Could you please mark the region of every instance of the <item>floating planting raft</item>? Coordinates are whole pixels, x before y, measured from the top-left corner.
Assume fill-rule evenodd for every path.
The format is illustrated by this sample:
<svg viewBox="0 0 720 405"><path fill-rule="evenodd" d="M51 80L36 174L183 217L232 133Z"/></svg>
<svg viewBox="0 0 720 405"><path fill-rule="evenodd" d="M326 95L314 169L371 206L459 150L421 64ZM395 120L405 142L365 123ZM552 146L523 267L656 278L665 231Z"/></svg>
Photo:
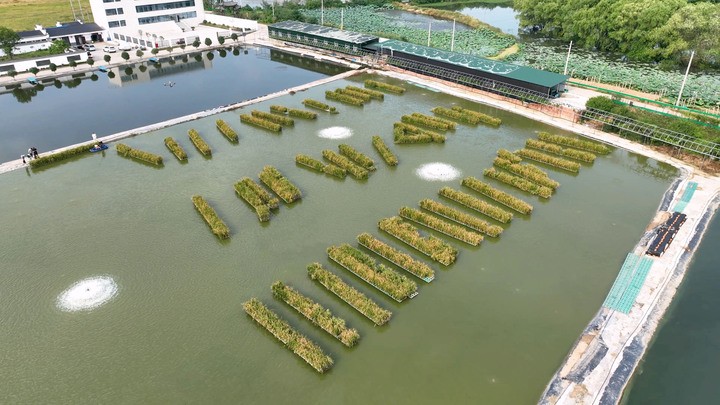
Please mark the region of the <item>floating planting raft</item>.
<svg viewBox="0 0 720 405"><path fill-rule="evenodd" d="M368 233L362 233L357 238L359 244L406 271L429 283L435 278L433 269L425 263L414 258L388 245L377 239Z"/></svg>
<svg viewBox="0 0 720 405"><path fill-rule="evenodd" d="M395 300L401 302L408 298L412 298L417 295L417 285L411 280L404 276L381 264L378 265L371 257L347 244L339 246L332 246L327 249L328 257L335 262Z"/></svg>
<svg viewBox="0 0 720 405"><path fill-rule="evenodd" d="M358 331L347 327L345 320L335 316L330 310L315 302L284 283L278 281L272 284L271 289L274 297L285 302L310 321L324 330L348 347L354 346L358 341L360 337Z"/></svg>
<svg viewBox="0 0 720 405"><path fill-rule="evenodd" d="M383 308L359 291L347 284L339 277L324 268L318 263L312 263L307 268L309 277L318 282L335 295L379 326L386 324L392 316L391 312Z"/></svg>
<svg viewBox="0 0 720 405"><path fill-rule="evenodd" d="M400 122L395 122L393 131L394 139L394 143L398 144L429 143L433 142L438 143L444 143L446 138L444 135L422 129L415 126Z"/></svg>
<svg viewBox="0 0 720 405"><path fill-rule="evenodd" d="M393 85L386 83L373 80L365 80L364 84L365 88L376 89L393 93L398 94L402 94L405 92L405 88L399 86Z"/></svg>
<svg viewBox="0 0 720 405"><path fill-rule="evenodd" d="M496 225L492 225L478 217L458 210L433 200L429 199L424 199L419 202L420 207L441 216L492 237L497 237L502 233L503 229L502 227Z"/></svg>
<svg viewBox="0 0 720 405"><path fill-rule="evenodd" d="M581 139L556 135L553 135L547 132L539 132L538 137L541 141L548 142L580 149L599 154L608 154L611 150L605 145Z"/></svg>
<svg viewBox="0 0 720 405"><path fill-rule="evenodd" d="M344 156L338 154L333 151L329 150L323 150L322 153L323 157L332 163L345 170L358 180L367 179L369 175L369 171L362 167L354 163L350 160Z"/></svg>
<svg viewBox="0 0 720 405"><path fill-rule="evenodd" d="M218 119L216 122L216 127L226 138L232 142L238 142L238 136L234 129L228 125L224 120Z"/></svg>
<svg viewBox="0 0 720 405"><path fill-rule="evenodd" d="M468 194L455 190L449 187L444 187L439 190L439 195L445 197L471 209L479 212L502 223L506 223L512 220L513 214Z"/></svg>
<svg viewBox="0 0 720 405"><path fill-rule="evenodd" d="M504 205L522 214L530 214L533 209L532 205L520 199L493 187L473 177L467 177L462 180L462 185L463 185L484 195L499 203Z"/></svg>
<svg viewBox="0 0 720 405"><path fill-rule="evenodd" d="M326 174L342 179L344 179L345 178L347 174L346 170L333 164L326 164L323 170Z"/></svg>
<svg viewBox="0 0 720 405"><path fill-rule="evenodd" d="M372 137L372 144L373 146L381 156L386 163L390 166L397 166L399 162L397 158L393 152L389 148L385 143L380 136L376 135Z"/></svg>
<svg viewBox="0 0 720 405"><path fill-rule="evenodd" d="M492 167L484 170L484 176L492 178L517 188L518 189L543 198L550 198L552 194L552 189L536 184L518 176L496 170L496 169Z"/></svg>
<svg viewBox="0 0 720 405"><path fill-rule="evenodd" d="M230 237L230 231L226 224L221 220L215 211L201 195L194 195L192 198L193 203L198 211L210 227L213 233L221 239L226 239Z"/></svg>
<svg viewBox="0 0 720 405"><path fill-rule="evenodd" d="M512 163L519 163L523 160L522 159L521 157L505 149L499 149L497 153L497 156L507 160L511 162Z"/></svg>
<svg viewBox="0 0 720 405"><path fill-rule="evenodd" d="M270 108L271 113L278 114L285 114L288 112L288 108L284 106L278 105L271 105Z"/></svg>
<svg viewBox="0 0 720 405"><path fill-rule="evenodd" d="M419 113L413 113L410 115L403 115L400 120L404 123L417 126L422 126L430 128L436 130L446 132L444 131L453 130L456 128L456 124L454 122L434 117L427 116Z"/></svg>
<svg viewBox="0 0 720 405"><path fill-rule="evenodd" d="M303 335L298 332L271 310L256 298L253 298L242 305L247 314L295 353L304 360L318 372L323 373L331 368L333 364L332 358L324 353L320 347Z"/></svg>
<svg viewBox="0 0 720 405"><path fill-rule="evenodd" d="M331 106L325 103L312 99L304 99L302 102L306 107L313 108L334 114L338 114L339 113L334 106Z"/></svg>
<svg viewBox="0 0 720 405"><path fill-rule="evenodd" d="M533 139L528 139L526 142L526 147L540 150L552 153L558 155L589 163L593 163L596 158L595 154L585 151L569 148L564 148L558 145Z"/></svg>
<svg viewBox="0 0 720 405"><path fill-rule="evenodd" d="M416 222L443 234L474 246L479 245L484 238L478 233L468 230L462 227L416 209L408 207L401 207L398 214L403 218Z"/></svg>
<svg viewBox="0 0 720 405"><path fill-rule="evenodd" d="M313 120L317 118L317 113L311 111L299 109L289 109L287 114L291 117L295 117L297 118Z"/></svg>
<svg viewBox="0 0 720 405"><path fill-rule="evenodd" d="M193 144L198 150L199 152L205 156L208 156L212 154L210 147L208 145L195 129L190 129L188 132L188 136Z"/></svg>
<svg viewBox="0 0 720 405"><path fill-rule="evenodd" d="M336 91L331 91L329 90L325 92L325 97L328 99L350 105L357 106L364 106L365 101L359 98L353 97L346 94L343 94Z"/></svg>
<svg viewBox="0 0 720 405"><path fill-rule="evenodd" d="M580 169L580 164L576 162L548 155L544 153L529 149L523 149L513 152L517 155L523 158L529 159L571 172L578 173Z"/></svg>
<svg viewBox="0 0 720 405"><path fill-rule="evenodd" d="M296 163L309 168L313 170L318 172L323 173L337 177L343 179L346 177L347 171L335 165L331 164L326 164L309 156L302 154L298 154L295 158Z"/></svg>
<svg viewBox="0 0 720 405"><path fill-rule="evenodd" d="M346 144L339 144L339 150L340 154L350 159L355 163L369 171L376 171L375 163L370 157L358 151L350 145Z"/></svg>
<svg viewBox="0 0 720 405"><path fill-rule="evenodd" d="M63 151L56 153L50 154L46 154L35 159L29 161L29 165L34 169L50 164L64 160L77 156L84 154L89 154L90 153L89 149L93 147L93 143L89 143L73 148L67 149Z"/></svg>
<svg viewBox="0 0 720 405"><path fill-rule="evenodd" d="M460 113L467 116L474 116L482 123L493 126L501 126L502 120L498 118L482 113L463 108L459 106L453 106L452 110Z"/></svg>
<svg viewBox="0 0 720 405"><path fill-rule="evenodd" d="M372 97L369 95L362 92L359 92L355 91L345 88L340 88L333 90L337 93L345 95L362 100L364 102L362 103L367 103L371 101Z"/></svg>
<svg viewBox="0 0 720 405"><path fill-rule="evenodd" d="M265 166L259 175L260 180L276 193L281 199L287 203L290 203L302 198L302 194L299 188L297 187L286 178L282 174L279 170L272 166Z"/></svg>
<svg viewBox="0 0 720 405"><path fill-rule="evenodd" d="M282 126L276 123L263 119L247 114L241 114L240 117L241 122L250 125L260 128L268 130L274 132L282 132Z"/></svg>
<svg viewBox="0 0 720 405"><path fill-rule="evenodd" d="M164 143L166 146L173 154L178 160L182 161L187 159L187 155L183 148L171 137L167 137L164 139Z"/></svg>
<svg viewBox="0 0 720 405"><path fill-rule="evenodd" d="M440 239L433 236L422 237L417 228L405 222L398 216L383 219L379 223L379 228L384 231L430 257L434 260L446 266L452 264L456 259L458 252L457 250Z"/></svg>
<svg viewBox="0 0 720 405"><path fill-rule="evenodd" d="M270 208L277 208L279 202L268 193L259 185L249 178L245 177L234 185L237 195L244 200L255 209L258 219L262 222L270 221Z"/></svg>
<svg viewBox="0 0 720 405"><path fill-rule="evenodd" d="M536 166L529 164L512 163L508 160L500 157L496 157L493 162L493 165L497 167L519 176L542 186L548 187L554 190L560 186L560 183L550 178L546 172Z"/></svg>
<svg viewBox="0 0 720 405"><path fill-rule="evenodd" d="M383 93L379 91L348 85L345 89L359 93L363 93L370 96L371 98L376 100L383 101L384 99L384 93Z"/></svg>
<svg viewBox="0 0 720 405"><path fill-rule="evenodd" d="M455 120L465 124L474 125L481 123L481 119L474 115L467 112L463 112L439 106L432 109L431 111L437 115Z"/></svg>
<svg viewBox="0 0 720 405"><path fill-rule="evenodd" d="M158 155L132 148L119 142L116 146L116 149L119 154L126 157L130 157L136 159L149 163L156 165L163 165L163 158Z"/></svg>
<svg viewBox="0 0 720 405"><path fill-rule="evenodd" d="M290 118L280 115L265 112L256 110L251 111L251 115L256 118L275 123L280 125L284 127L287 126L294 126L294 120Z"/></svg>

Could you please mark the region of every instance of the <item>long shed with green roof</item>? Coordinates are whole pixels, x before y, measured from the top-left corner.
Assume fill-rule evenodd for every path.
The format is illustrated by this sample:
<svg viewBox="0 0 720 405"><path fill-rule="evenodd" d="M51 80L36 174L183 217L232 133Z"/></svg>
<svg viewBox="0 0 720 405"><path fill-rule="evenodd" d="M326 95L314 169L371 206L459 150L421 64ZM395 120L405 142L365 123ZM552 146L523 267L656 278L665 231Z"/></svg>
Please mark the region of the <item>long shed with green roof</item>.
<svg viewBox="0 0 720 405"><path fill-rule="evenodd" d="M269 36L274 39L304 44L320 48L329 49L351 54L357 54L363 52L363 48L371 44L378 42L379 38L376 36L333 28L325 26L295 21L282 21L268 26Z"/></svg>

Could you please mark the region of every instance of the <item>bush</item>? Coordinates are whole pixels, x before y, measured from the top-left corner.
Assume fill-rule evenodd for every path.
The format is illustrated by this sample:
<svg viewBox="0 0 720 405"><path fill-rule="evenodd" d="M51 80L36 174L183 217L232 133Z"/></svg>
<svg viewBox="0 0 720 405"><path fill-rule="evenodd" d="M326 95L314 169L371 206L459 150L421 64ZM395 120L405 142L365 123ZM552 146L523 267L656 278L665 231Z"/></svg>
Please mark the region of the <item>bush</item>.
<svg viewBox="0 0 720 405"><path fill-rule="evenodd" d="M39 157L35 159L29 161L30 167L34 169L64 160L77 156L90 153L90 148L94 147L91 142L74 148L69 149L59 152L51 154L47 154Z"/></svg>

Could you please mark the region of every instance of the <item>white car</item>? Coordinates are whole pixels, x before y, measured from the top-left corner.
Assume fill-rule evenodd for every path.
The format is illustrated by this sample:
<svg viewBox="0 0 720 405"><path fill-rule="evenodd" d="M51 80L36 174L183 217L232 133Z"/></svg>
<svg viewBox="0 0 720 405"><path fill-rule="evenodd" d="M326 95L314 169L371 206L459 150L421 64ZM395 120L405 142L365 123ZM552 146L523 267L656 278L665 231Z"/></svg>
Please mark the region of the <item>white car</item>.
<svg viewBox="0 0 720 405"><path fill-rule="evenodd" d="M104 52L109 53L113 53L117 52L117 48L114 46L105 46L103 49Z"/></svg>
<svg viewBox="0 0 720 405"><path fill-rule="evenodd" d="M88 51L95 51L96 49L94 45L92 44L85 44L84 47L85 50Z"/></svg>
<svg viewBox="0 0 720 405"><path fill-rule="evenodd" d="M129 51L133 49L131 44L122 44L118 46L118 50L123 51Z"/></svg>

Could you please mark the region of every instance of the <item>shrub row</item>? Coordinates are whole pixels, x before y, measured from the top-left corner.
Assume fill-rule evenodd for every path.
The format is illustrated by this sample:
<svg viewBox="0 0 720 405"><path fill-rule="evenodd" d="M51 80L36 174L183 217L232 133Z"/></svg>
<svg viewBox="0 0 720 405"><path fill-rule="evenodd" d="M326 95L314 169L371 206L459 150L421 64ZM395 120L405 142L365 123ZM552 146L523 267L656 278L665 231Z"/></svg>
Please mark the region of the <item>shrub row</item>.
<svg viewBox="0 0 720 405"><path fill-rule="evenodd" d="M216 122L216 126L219 131L232 142L238 142L238 136L234 129L228 125L224 120L218 119Z"/></svg>
<svg viewBox="0 0 720 405"><path fill-rule="evenodd" d="M119 142L116 146L117 151L120 155L133 158L157 165L163 165L163 159L161 156L157 155L147 152L132 148Z"/></svg>
<svg viewBox="0 0 720 405"><path fill-rule="evenodd" d="M453 106L452 110L475 117L482 123L493 126L501 126L502 120L498 118L482 113L463 108L459 106Z"/></svg>
<svg viewBox="0 0 720 405"><path fill-rule="evenodd" d="M271 105L270 108L271 113L281 114L285 114L288 112L288 108L284 106L280 105Z"/></svg>
<svg viewBox="0 0 720 405"><path fill-rule="evenodd" d="M484 176L492 178L534 195L537 195L543 198L550 198L552 194L552 189L537 184L518 176L496 170L497 169L491 167L483 171Z"/></svg>
<svg viewBox="0 0 720 405"><path fill-rule="evenodd" d="M446 138L444 135L421 129L415 126L400 122L396 122L393 129L394 141L397 144L429 143L433 142L438 143L444 143Z"/></svg>
<svg viewBox="0 0 720 405"><path fill-rule="evenodd" d="M372 144L373 146L381 156L386 163L390 166L397 166L399 162L395 155L388 147L385 143L380 136L376 135L372 137Z"/></svg>
<svg viewBox="0 0 720 405"><path fill-rule="evenodd" d="M458 225L450 223L444 220L424 212L420 210L408 207L401 207L399 213L402 218L408 219L423 225L441 233L471 245L476 246L480 244L483 238L480 234L466 229Z"/></svg>
<svg viewBox="0 0 720 405"><path fill-rule="evenodd" d="M369 171L375 171L376 169L374 161L368 156L358 151L350 145L344 144L339 144L339 150L340 154L350 159L357 164Z"/></svg>
<svg viewBox="0 0 720 405"><path fill-rule="evenodd" d="M596 158L596 155L592 153L575 149L568 148L564 148L558 145L532 139L527 139L526 143L526 147L540 150L552 153L558 155L589 163L593 163Z"/></svg>
<svg viewBox="0 0 720 405"><path fill-rule="evenodd" d="M302 198L302 194L300 190L285 177L282 174L279 170L272 166L265 166L262 170L259 175L260 180L264 183L271 189L281 198L287 203L290 203Z"/></svg>
<svg viewBox="0 0 720 405"><path fill-rule="evenodd" d="M396 217L386 218L379 222L379 228L423 253L442 264L447 266L454 262L458 254L457 250L440 239L433 236L422 237L417 228L395 216Z"/></svg>
<svg viewBox="0 0 720 405"><path fill-rule="evenodd" d="M497 156L507 160L511 162L512 163L519 163L523 160L522 159L521 157L505 149L499 149L497 153Z"/></svg>
<svg viewBox="0 0 720 405"><path fill-rule="evenodd" d="M488 184L481 181L474 177L467 177L462 180L462 185L463 185L484 195L495 201L523 214L529 214L533 211L533 206L526 202L520 199L493 187Z"/></svg>
<svg viewBox="0 0 720 405"><path fill-rule="evenodd" d="M199 134L195 129L190 129L188 132L188 136L193 144L198 150L199 152L205 156L211 155L212 152L209 146Z"/></svg>
<svg viewBox="0 0 720 405"><path fill-rule="evenodd" d="M498 157L494 159L493 164L497 167L508 171L535 183L542 186L548 187L554 190L558 188L560 183L548 177L547 173L533 165L527 164L512 163L508 160Z"/></svg>
<svg viewBox="0 0 720 405"><path fill-rule="evenodd" d="M578 173L580 169L580 165L579 163L560 158L555 157L544 153L529 149L522 149L514 152L516 155L555 167L572 172Z"/></svg>
<svg viewBox="0 0 720 405"><path fill-rule="evenodd" d="M420 278L427 282L434 280L434 271L425 263L415 259L409 255L398 250L390 246L375 238L368 233L359 234L357 239L360 244L378 255L393 263L399 267Z"/></svg>
<svg viewBox="0 0 720 405"><path fill-rule="evenodd" d="M468 194L453 189L449 187L444 187L439 190L439 195L447 198L496 220L503 223L507 223L512 220L513 214Z"/></svg>
<svg viewBox="0 0 720 405"><path fill-rule="evenodd" d="M329 258L397 301L400 302L415 295L417 290L417 285L413 281L406 277L381 264L379 265L371 257L347 244L339 246L332 246L327 249L327 253Z"/></svg>
<svg viewBox="0 0 720 405"><path fill-rule="evenodd" d="M323 157L332 163L345 170L352 175L355 179L367 179L369 175L369 171L354 163L344 156L338 154L333 151L329 150L323 150L322 153Z"/></svg>
<svg viewBox="0 0 720 405"><path fill-rule="evenodd" d="M324 353L320 347L309 339L295 330L285 321L256 298L253 298L243 304L244 311L259 324L269 331L273 335L290 349L304 360L318 372L323 373L331 368L333 364L332 358Z"/></svg>
<svg viewBox="0 0 720 405"><path fill-rule="evenodd" d="M282 132L282 126L276 123L262 119L256 117L251 115L246 114L242 114L240 117L241 122L247 124L255 126L260 128L269 130L275 132Z"/></svg>
<svg viewBox="0 0 720 405"><path fill-rule="evenodd" d="M479 124L481 121L479 118L473 115L453 110L448 108L442 107L434 107L431 111L436 114L444 117L453 119L466 124L475 125Z"/></svg>
<svg viewBox="0 0 720 405"><path fill-rule="evenodd" d="M361 100L365 103L370 102L372 98L371 97L370 95L364 93L358 92L345 88L346 89L341 88L337 88L334 92L341 94Z"/></svg>
<svg viewBox="0 0 720 405"><path fill-rule="evenodd" d="M312 263L307 268L309 277L318 282L335 295L379 326L386 324L392 316L391 312L383 308L359 291L347 284L339 277L324 268L318 263Z"/></svg>
<svg viewBox="0 0 720 405"><path fill-rule="evenodd" d="M294 120L290 118L280 115L265 112L257 110L253 110L250 114L254 117L268 121L278 124L282 126L294 126Z"/></svg>
<svg viewBox="0 0 720 405"><path fill-rule="evenodd" d="M304 119L308 119L313 120L317 118L317 113L312 112L310 111L299 109L289 109L287 114L291 117L294 117Z"/></svg>
<svg viewBox="0 0 720 405"><path fill-rule="evenodd" d="M344 94L342 94L336 91L326 91L324 96L328 99L341 102L347 104L357 106L363 106L365 102L361 99L357 98Z"/></svg>
<svg viewBox="0 0 720 405"><path fill-rule="evenodd" d="M384 100L384 93L383 93L379 91L347 85L349 86L344 87L348 90L366 94L370 96L372 98L380 101Z"/></svg>
<svg viewBox="0 0 720 405"><path fill-rule="evenodd" d="M328 112L335 114L337 114L336 107L332 106L329 106L329 105L319 101L311 99L305 99L301 102L306 106L312 108L318 109L323 111Z"/></svg>
<svg viewBox="0 0 720 405"><path fill-rule="evenodd" d="M600 154L606 154L610 153L610 148L605 145L581 139L557 135L553 135L547 132L540 132L537 138L543 141L571 147L588 151Z"/></svg>
<svg viewBox="0 0 720 405"><path fill-rule="evenodd" d="M89 150L93 147L93 143L87 143L77 147L65 150L61 152L50 154L45 155L29 161L29 163L32 168L36 168L44 166L53 163L68 159L75 156L81 155L86 153L90 153Z"/></svg>
<svg viewBox="0 0 720 405"><path fill-rule="evenodd" d="M348 347L354 346L358 341L360 336L357 330L348 328L345 321L341 318L334 316L332 312L303 294L279 281L272 284L271 289L274 296L278 299L283 301L309 320L330 334Z"/></svg>
<svg viewBox="0 0 720 405"><path fill-rule="evenodd" d="M492 237L497 237L502 233L503 229L502 227L496 225L492 225L476 216L455 209L430 199L424 199L420 201L420 207L436 214L454 221L482 233Z"/></svg>
<svg viewBox="0 0 720 405"><path fill-rule="evenodd" d="M256 190L262 187L249 178L245 177L234 185L236 192L239 196L255 209L258 219L262 222L270 221L270 205L266 199ZM277 207L277 201L275 198L275 207ZM261 190L265 193L268 193L264 190Z"/></svg>
<svg viewBox="0 0 720 405"><path fill-rule="evenodd" d="M405 92L405 88L373 80L365 80L364 85L366 88L375 89L386 91L397 94L402 94Z"/></svg>
<svg viewBox="0 0 720 405"><path fill-rule="evenodd" d="M169 150L175 155L177 159L181 161L187 159L187 155L183 148L171 137L167 137L164 139L164 143Z"/></svg>
<svg viewBox="0 0 720 405"><path fill-rule="evenodd" d="M230 231L226 224L220 219L215 211L202 196L194 195L192 198L193 203L198 211L210 227L213 233L221 239L226 239L230 237Z"/></svg>
<svg viewBox="0 0 720 405"><path fill-rule="evenodd" d="M443 122L428 119L428 117L418 113L414 113L410 115L403 115L400 120L404 123L412 125L418 125L445 132L449 130L454 128L454 127Z"/></svg>

